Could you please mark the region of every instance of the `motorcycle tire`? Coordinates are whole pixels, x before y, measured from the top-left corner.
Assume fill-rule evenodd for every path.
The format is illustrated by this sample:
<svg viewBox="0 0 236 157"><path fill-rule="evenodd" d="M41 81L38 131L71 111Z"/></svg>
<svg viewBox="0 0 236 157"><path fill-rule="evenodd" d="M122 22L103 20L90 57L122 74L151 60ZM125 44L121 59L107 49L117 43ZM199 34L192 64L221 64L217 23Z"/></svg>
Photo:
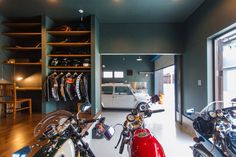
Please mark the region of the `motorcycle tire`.
<svg viewBox="0 0 236 157"><path fill-rule="evenodd" d="M196 149L194 149L193 152L193 157L208 157L205 153L201 153Z"/></svg>

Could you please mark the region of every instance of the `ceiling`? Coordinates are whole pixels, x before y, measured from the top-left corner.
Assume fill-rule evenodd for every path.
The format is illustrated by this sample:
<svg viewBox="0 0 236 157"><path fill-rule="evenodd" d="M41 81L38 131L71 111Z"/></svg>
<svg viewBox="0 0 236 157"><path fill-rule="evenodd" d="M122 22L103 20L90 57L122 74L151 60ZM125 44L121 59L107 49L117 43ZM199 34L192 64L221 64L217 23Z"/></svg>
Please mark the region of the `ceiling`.
<svg viewBox="0 0 236 157"><path fill-rule="evenodd" d="M84 9L84 15L89 15L91 14L96 15L101 23L176 23L183 22L206 0L0 0L0 13L5 16L12 17L21 16L32 16L42 14L44 14L54 19L72 19L79 18L80 14L78 13L78 9Z"/></svg>

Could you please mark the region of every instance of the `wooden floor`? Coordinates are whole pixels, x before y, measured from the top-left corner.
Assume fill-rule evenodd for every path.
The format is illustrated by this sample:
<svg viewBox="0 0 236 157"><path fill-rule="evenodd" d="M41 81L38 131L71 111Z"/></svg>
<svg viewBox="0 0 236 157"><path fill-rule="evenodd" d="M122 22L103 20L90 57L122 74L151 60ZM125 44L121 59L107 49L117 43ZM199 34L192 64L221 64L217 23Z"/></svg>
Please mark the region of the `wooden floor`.
<svg viewBox="0 0 236 157"><path fill-rule="evenodd" d="M33 114L30 118L29 114L25 113L17 113L16 119L14 121L12 116L2 117L0 119L0 157L11 157L11 154L17 150L25 146L34 144L36 141L34 138L34 128L37 124L44 116L45 115L39 114ZM83 115L83 117L90 117L87 115Z"/></svg>

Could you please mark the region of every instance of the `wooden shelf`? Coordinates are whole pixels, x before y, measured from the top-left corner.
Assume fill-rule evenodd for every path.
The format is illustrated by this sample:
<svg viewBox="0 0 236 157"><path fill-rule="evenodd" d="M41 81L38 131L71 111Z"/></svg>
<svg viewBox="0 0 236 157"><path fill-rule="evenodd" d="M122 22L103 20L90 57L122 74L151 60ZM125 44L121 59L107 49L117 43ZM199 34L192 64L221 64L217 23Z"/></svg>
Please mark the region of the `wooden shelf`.
<svg viewBox="0 0 236 157"><path fill-rule="evenodd" d="M65 47L66 46L73 47L77 47L90 46L91 44L92 43L82 42L68 42L64 43L58 42L49 42L48 45L60 47Z"/></svg>
<svg viewBox="0 0 236 157"><path fill-rule="evenodd" d="M42 87L17 87L16 90L22 91L29 90L42 90Z"/></svg>
<svg viewBox="0 0 236 157"><path fill-rule="evenodd" d="M41 50L41 47L8 47L5 49L9 50L14 51L30 51Z"/></svg>
<svg viewBox="0 0 236 157"><path fill-rule="evenodd" d="M30 23L26 22L6 22L2 24L9 27L30 27L39 26L42 24L40 23L35 23L37 22L33 23L35 22Z"/></svg>
<svg viewBox="0 0 236 157"><path fill-rule="evenodd" d="M12 33L3 33L4 35L9 36L40 36L41 34L42 33L34 32L16 32L18 33L14 32Z"/></svg>
<svg viewBox="0 0 236 157"><path fill-rule="evenodd" d="M49 69L89 69L92 67L88 66L90 67L78 66L48 66Z"/></svg>
<svg viewBox="0 0 236 157"><path fill-rule="evenodd" d="M91 57L91 54L49 54L46 56L53 57Z"/></svg>
<svg viewBox="0 0 236 157"><path fill-rule="evenodd" d="M81 35L85 35L90 34L91 31L48 31L48 34L62 36L68 36Z"/></svg>
<svg viewBox="0 0 236 157"><path fill-rule="evenodd" d="M40 62L29 62L31 63L27 62L19 62L21 63L17 62L19 63L6 63L4 64L15 65L42 65L42 63Z"/></svg>

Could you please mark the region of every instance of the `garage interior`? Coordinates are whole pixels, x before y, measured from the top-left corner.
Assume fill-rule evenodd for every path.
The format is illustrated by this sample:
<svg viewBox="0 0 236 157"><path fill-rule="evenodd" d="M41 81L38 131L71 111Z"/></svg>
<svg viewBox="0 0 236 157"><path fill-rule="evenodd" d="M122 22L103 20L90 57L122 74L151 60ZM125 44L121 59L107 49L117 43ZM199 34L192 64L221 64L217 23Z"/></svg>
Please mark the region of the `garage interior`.
<svg viewBox="0 0 236 157"><path fill-rule="evenodd" d="M0 157L7 157L16 151L27 145L35 144L34 128L45 115L54 111L65 110L75 113L81 110L85 101L90 108L87 112L79 114L83 118L89 118L105 116L108 124L112 125L123 122L130 109L105 109L102 105L102 83L122 83L129 84L135 89L152 95L156 94L163 95L163 102L153 107L159 109L165 109L165 112L156 114L145 120L146 125L161 143L163 147L167 157L176 156L177 153L187 157L192 156L192 150L188 147L194 144L192 137L196 136L192 125L193 120L185 111L193 109L199 113L207 104L213 101L229 101L235 97L236 92L234 82L236 78L235 71L236 66L235 43L236 16L234 12L236 8L236 4L234 0L152 0L132 0L128 1L122 0L99 1L65 0L13 0L9 1L0 0L0 59L1 65L0 78ZM117 129L113 139L109 141L91 138L93 125L85 128L90 132L86 139L96 156L130 156L125 148L123 155L120 155L114 147L118 139L121 128ZM80 99L77 93L55 95L50 78L67 76L76 77L81 74L83 92ZM12 86L17 101L6 102L2 94L6 84ZM111 72L112 77L104 78L104 72ZM101 148L101 144L106 147L107 155ZM22 102L17 98L22 98L27 101ZM115 71L118 77L114 79Z"/></svg>

